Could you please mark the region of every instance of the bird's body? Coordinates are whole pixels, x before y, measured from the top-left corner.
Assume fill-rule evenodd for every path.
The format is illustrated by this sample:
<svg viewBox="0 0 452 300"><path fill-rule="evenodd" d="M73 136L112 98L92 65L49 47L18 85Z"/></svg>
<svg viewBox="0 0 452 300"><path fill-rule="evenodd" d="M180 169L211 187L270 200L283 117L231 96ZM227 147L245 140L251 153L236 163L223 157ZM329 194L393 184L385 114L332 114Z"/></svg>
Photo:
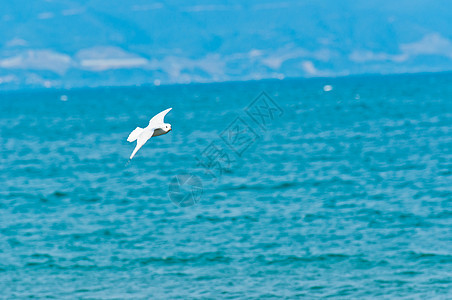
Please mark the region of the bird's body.
<svg viewBox="0 0 452 300"><path fill-rule="evenodd" d="M136 140L137 144L130 157L129 161L134 157L136 153L151 137L158 136L168 133L171 129L171 124L164 123L164 116L173 108L169 108L161 112L155 116L151 119L148 126L144 128L137 127L136 129L131 132L127 140L127 141L132 142Z"/></svg>
<svg viewBox="0 0 452 300"><path fill-rule="evenodd" d="M163 130L159 128L159 129L154 130L154 132L152 136L152 137L157 136L158 136L168 133Z"/></svg>

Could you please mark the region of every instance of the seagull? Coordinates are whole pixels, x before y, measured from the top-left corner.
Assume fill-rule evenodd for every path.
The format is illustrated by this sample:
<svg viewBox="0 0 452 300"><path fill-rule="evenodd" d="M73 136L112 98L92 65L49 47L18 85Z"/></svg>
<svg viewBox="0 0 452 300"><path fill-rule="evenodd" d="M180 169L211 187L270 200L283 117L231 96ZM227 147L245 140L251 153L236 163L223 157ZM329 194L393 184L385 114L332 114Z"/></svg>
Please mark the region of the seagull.
<svg viewBox="0 0 452 300"><path fill-rule="evenodd" d="M154 116L149 122L149 124L146 128L142 128L138 127L130 133L127 139L128 142L133 142L137 139L137 144L130 157L128 162L134 157L136 153L151 137L163 135L167 133L172 130L170 125L172 124L164 123L164 116L173 108L169 108Z"/></svg>

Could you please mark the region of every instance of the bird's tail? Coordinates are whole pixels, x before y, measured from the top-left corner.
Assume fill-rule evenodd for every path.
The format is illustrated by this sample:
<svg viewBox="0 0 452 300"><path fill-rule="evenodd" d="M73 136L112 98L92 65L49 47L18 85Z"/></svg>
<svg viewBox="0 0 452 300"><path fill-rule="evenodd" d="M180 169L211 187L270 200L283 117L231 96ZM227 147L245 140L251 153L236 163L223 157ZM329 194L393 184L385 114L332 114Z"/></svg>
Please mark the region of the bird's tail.
<svg viewBox="0 0 452 300"><path fill-rule="evenodd" d="M131 132L127 139L128 142L132 142L136 140L143 131L145 129L138 127L136 129Z"/></svg>

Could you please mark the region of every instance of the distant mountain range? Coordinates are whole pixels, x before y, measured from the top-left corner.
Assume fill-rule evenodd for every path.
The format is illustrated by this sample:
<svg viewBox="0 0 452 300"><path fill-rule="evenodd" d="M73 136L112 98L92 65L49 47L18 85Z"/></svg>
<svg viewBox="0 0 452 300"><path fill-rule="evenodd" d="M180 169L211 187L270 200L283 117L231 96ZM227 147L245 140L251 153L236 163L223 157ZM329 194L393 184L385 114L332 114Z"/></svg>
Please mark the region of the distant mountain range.
<svg viewBox="0 0 452 300"><path fill-rule="evenodd" d="M245 80L268 78L331 76L367 73L397 73L452 70L452 1L405 0L393 1L372 0L362 1L311 0L299 1L249 0L243 3L236 1L212 1L196 0L188 2L177 1L155 2L140 0L115 1L97 0L34 1L16 0L0 2L0 89L17 89L25 87L61 87L65 88L87 86L156 84Z"/></svg>

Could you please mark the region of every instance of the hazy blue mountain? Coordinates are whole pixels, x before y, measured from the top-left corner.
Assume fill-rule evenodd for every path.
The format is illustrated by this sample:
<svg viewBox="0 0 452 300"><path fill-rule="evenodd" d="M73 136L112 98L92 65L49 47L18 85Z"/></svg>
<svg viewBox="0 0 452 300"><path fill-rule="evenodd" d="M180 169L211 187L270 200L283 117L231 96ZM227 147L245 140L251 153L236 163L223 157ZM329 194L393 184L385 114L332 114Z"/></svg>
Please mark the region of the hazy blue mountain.
<svg viewBox="0 0 452 300"><path fill-rule="evenodd" d="M294 77L333 76L364 73L395 73L452 70L452 2L410 1L350 1L264 1L250 0L245 3L234 1L177 1L155 2L134 0L124 1L91 0L79 1L40 1L17 0L0 2L0 88L17 88L28 86L66 87L108 85L122 85L220 81Z"/></svg>

